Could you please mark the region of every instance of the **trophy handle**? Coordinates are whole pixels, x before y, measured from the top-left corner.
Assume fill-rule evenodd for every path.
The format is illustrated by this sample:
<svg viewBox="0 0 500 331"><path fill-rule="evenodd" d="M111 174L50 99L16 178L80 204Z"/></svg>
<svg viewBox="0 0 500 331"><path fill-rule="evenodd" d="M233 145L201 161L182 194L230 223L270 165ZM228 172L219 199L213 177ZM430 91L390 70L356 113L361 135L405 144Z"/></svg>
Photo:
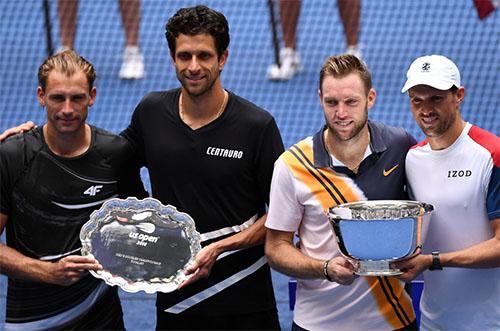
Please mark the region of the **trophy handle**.
<svg viewBox="0 0 500 331"><path fill-rule="evenodd" d="M422 231L423 221L422 212L417 218L417 235L416 242L417 246L416 249L421 248L423 243L422 240Z"/></svg>
<svg viewBox="0 0 500 331"><path fill-rule="evenodd" d="M421 215L432 212L434 210L434 206L430 204L425 203L421 203Z"/></svg>
<svg viewBox="0 0 500 331"><path fill-rule="evenodd" d="M413 253L396 260L394 261L398 261L410 259L420 254L421 253L422 245L418 244L420 245L417 245Z"/></svg>

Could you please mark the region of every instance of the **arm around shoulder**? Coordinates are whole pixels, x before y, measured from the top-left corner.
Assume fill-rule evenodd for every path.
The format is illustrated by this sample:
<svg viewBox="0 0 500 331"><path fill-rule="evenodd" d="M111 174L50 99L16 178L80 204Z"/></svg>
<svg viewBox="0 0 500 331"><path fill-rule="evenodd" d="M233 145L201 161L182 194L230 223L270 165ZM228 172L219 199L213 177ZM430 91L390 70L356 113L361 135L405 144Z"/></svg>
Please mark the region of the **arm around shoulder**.
<svg viewBox="0 0 500 331"><path fill-rule="evenodd" d="M26 132L34 128L36 128L36 126L32 121L28 121L24 123L14 127L7 129L1 134L0 135L0 142L4 141L4 140L10 136L20 133Z"/></svg>

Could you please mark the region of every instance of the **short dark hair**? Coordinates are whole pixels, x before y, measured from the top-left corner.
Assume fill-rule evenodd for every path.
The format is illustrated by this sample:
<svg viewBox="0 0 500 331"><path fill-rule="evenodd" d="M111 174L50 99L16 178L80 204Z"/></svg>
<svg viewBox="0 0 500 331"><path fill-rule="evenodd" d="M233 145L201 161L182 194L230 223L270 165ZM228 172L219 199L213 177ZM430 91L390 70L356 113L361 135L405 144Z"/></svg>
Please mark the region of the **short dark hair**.
<svg viewBox="0 0 500 331"><path fill-rule="evenodd" d="M223 14L207 7L203 5L199 5L194 7L182 8L175 13L167 22L165 28L165 34L171 54L174 55L176 50L176 38L181 34L189 35L191 36L206 33L210 35L214 38L218 56L220 58L228 47L230 40L228 22Z"/></svg>
<svg viewBox="0 0 500 331"><path fill-rule="evenodd" d="M57 71L69 77L80 71L84 73L87 79L89 91L93 88L93 85L96 78L96 73L93 65L84 58L72 50L67 50L65 51L59 52L47 58L40 66L38 72L38 82L43 91L45 92L48 76L51 71Z"/></svg>
<svg viewBox="0 0 500 331"><path fill-rule="evenodd" d="M319 89L322 92L322 84L326 76L331 76L337 78L341 78L346 76L352 73L357 73L363 81L364 86L366 95L367 95L372 87L372 83L371 74L364 62L355 56L351 54L342 54L344 55L332 56L327 58L320 72Z"/></svg>

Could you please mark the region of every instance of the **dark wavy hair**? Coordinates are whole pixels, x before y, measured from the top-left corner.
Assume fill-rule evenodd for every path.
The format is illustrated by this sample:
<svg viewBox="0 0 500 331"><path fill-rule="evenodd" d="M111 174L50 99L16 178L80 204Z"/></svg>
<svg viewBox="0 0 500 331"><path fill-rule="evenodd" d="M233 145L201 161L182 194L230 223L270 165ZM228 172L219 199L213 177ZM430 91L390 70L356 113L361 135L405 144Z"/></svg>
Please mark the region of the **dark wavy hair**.
<svg viewBox="0 0 500 331"><path fill-rule="evenodd" d="M189 35L191 36L206 33L214 37L217 52L219 59L228 47L230 40L228 22L223 14L207 7L203 5L199 5L194 7L182 8L175 13L167 22L165 28L165 34L171 54L174 55L176 50L176 38L181 34Z"/></svg>

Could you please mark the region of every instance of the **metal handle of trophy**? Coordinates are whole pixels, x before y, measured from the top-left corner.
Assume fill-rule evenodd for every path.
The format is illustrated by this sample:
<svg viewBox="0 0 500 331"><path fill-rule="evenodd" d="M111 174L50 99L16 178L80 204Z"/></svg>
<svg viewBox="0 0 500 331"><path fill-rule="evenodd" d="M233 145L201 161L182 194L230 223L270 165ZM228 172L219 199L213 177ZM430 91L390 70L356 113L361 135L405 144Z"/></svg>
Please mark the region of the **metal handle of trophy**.
<svg viewBox="0 0 500 331"><path fill-rule="evenodd" d="M329 208L327 214L328 220L331 222L341 220L342 218L341 216L334 213L333 212L333 208Z"/></svg>
<svg viewBox="0 0 500 331"><path fill-rule="evenodd" d="M340 229L340 223L343 219L342 217L336 214L334 214L332 210L334 207L328 209L327 215L328 223L329 223L336 242L340 251L349 261L355 261L349 254L343 242L342 235L342 233Z"/></svg>
<svg viewBox="0 0 500 331"><path fill-rule="evenodd" d="M338 224L342 219L342 217L333 213L331 208L330 207L327 213L326 212L328 221L334 233L337 234L337 230Z"/></svg>
<svg viewBox="0 0 500 331"><path fill-rule="evenodd" d="M413 252L407 255L397 259L394 259L393 262L405 260L410 259L420 254L422 249L422 245L420 244L416 246Z"/></svg>
<svg viewBox="0 0 500 331"><path fill-rule="evenodd" d="M433 211L434 210L434 206L430 204L426 203L421 203L421 205L423 209L424 213L429 213Z"/></svg>

